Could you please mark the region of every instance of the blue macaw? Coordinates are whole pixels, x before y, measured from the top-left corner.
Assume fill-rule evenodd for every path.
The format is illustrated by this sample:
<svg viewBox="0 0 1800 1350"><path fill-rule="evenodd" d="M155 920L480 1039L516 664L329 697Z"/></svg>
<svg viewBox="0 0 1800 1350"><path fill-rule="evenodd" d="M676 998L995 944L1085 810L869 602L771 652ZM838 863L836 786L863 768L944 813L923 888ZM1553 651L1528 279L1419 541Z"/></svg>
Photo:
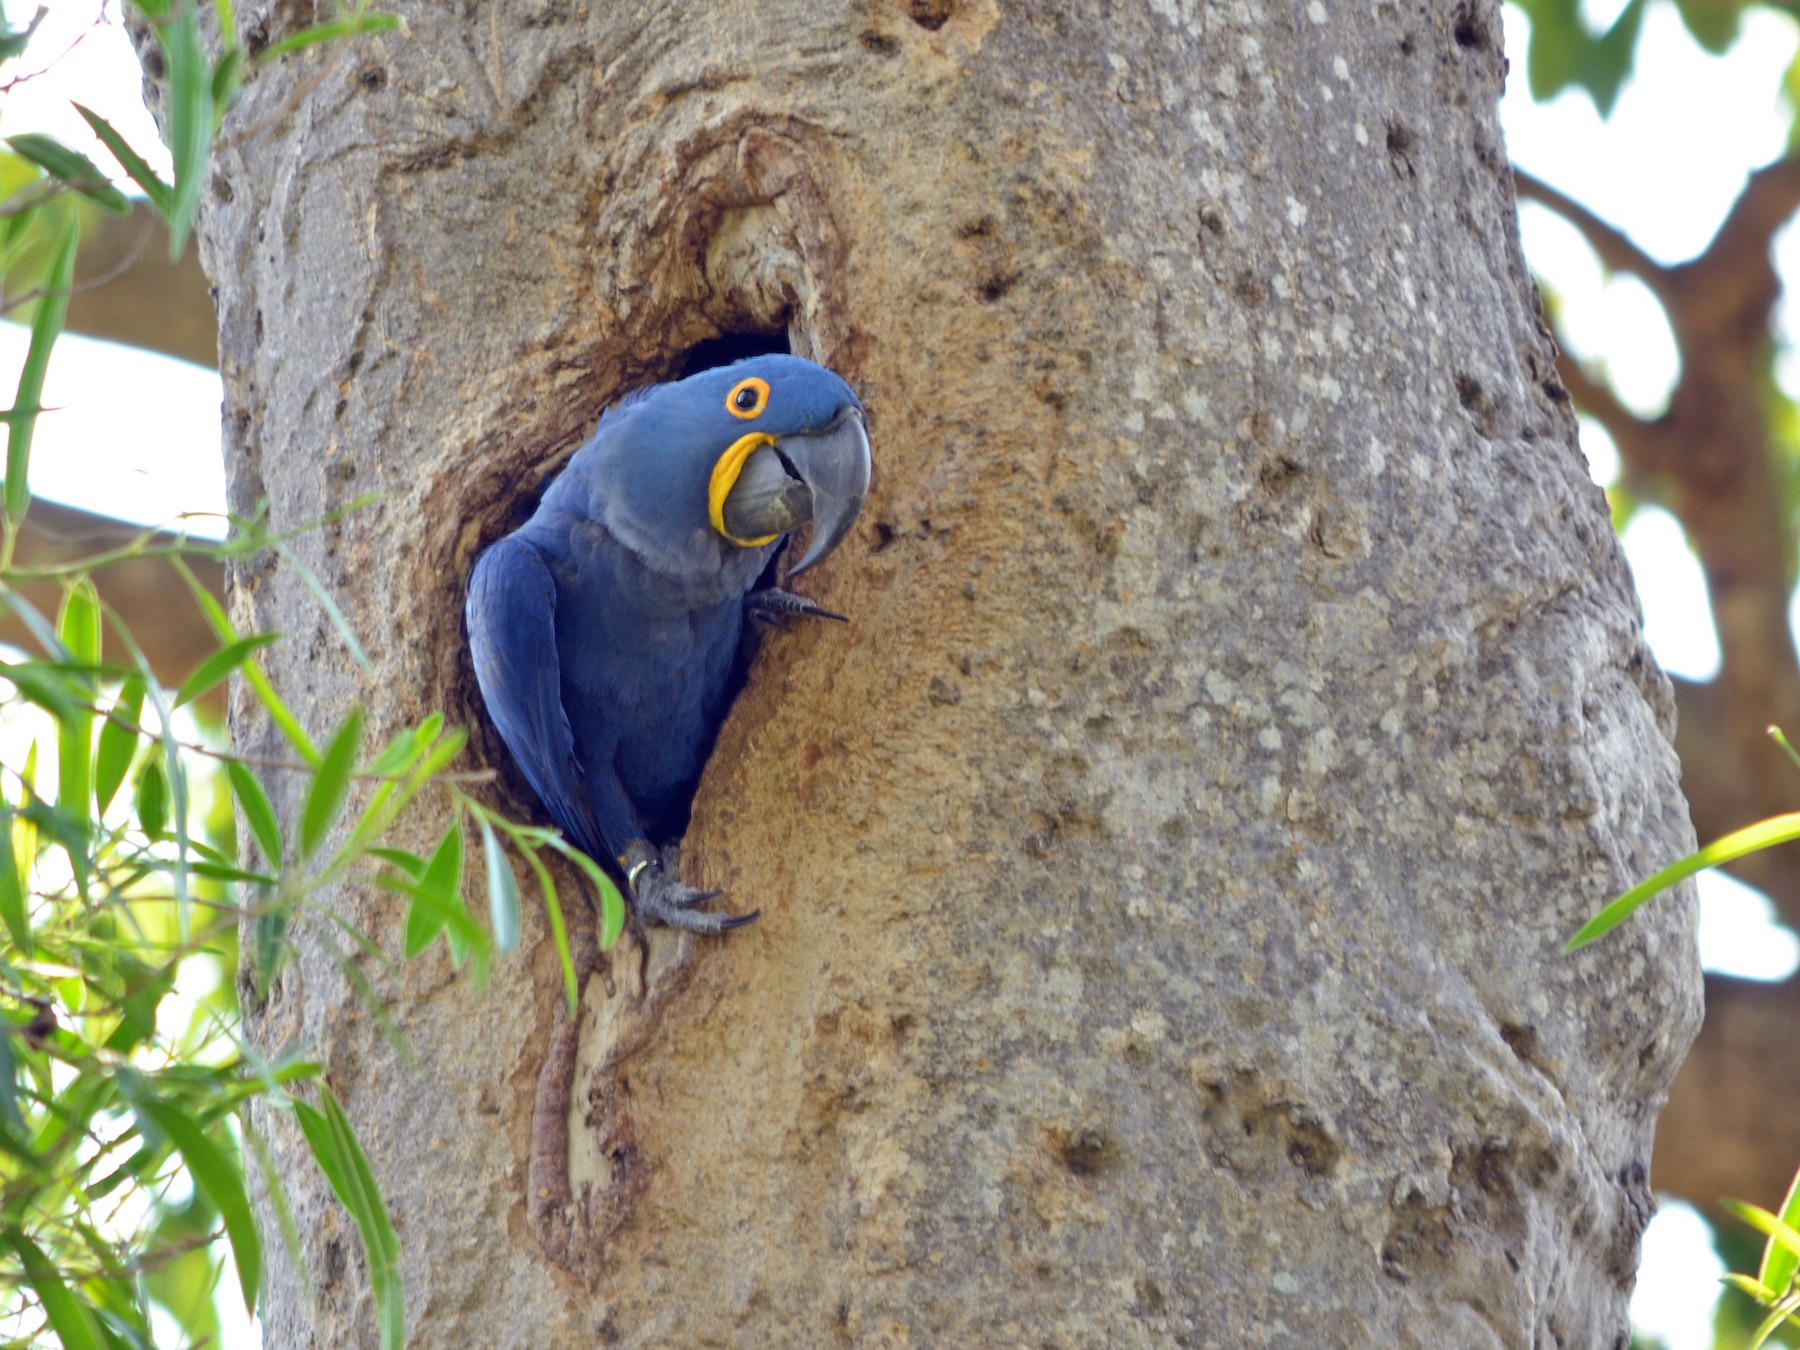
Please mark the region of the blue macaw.
<svg viewBox="0 0 1800 1350"><path fill-rule="evenodd" d="M641 918L698 932L721 932L754 920L761 911L737 917L694 908L715 895L683 885L671 841L685 829L691 800L757 634L795 616L842 618L799 596L758 582L789 531L811 520L812 543L788 575L813 567L845 538L861 511L871 470L863 407L844 380L816 363L768 354L634 392L603 415L595 433L554 479L528 523L482 552L470 577L465 614L474 668L490 717L552 819L575 845L618 872Z"/></svg>

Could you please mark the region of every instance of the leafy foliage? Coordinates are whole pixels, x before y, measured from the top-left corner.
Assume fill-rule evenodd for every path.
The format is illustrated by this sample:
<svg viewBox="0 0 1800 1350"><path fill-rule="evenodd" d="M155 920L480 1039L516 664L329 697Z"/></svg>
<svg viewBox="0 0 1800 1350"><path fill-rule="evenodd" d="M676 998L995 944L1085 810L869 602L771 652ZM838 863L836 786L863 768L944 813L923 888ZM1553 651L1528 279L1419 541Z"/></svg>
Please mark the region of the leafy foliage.
<svg viewBox="0 0 1800 1350"><path fill-rule="evenodd" d="M1581 15L1581 0L1513 0L1531 20L1531 35L1526 55L1526 68L1533 99L1548 100L1570 86L1587 91L1602 116L1609 114L1635 62L1643 21L1650 0L1630 0L1603 31L1595 32ZM1689 33L1708 53L1722 53L1736 40L1747 4L1742 0L1675 0L1675 7ZM1800 4L1776 3L1768 7L1800 14ZM1800 82L1799 65L1789 79Z"/></svg>
<svg viewBox="0 0 1800 1350"><path fill-rule="evenodd" d="M552 831L510 823L454 786L477 776L453 770L466 736L435 715L367 754L359 709L317 743L258 664L274 633L241 634L183 561L188 557L297 559L261 519L233 521L228 539L212 544L148 532L127 546L80 562L33 568L15 562L44 373L65 317L83 219L129 205L93 162L44 136L14 136L0 165L0 267L12 305L31 303L31 344L10 409L0 532L0 598L34 637L32 651L0 655L0 1252L0 1341L110 1350L151 1344L151 1305L161 1305L198 1340L217 1332L210 1294L228 1250L237 1298L254 1311L268 1262L253 1197L265 1197L293 1260L302 1260L282 1186L244 1108L254 1100L291 1119L363 1238L383 1347L405 1338L398 1238L347 1114L302 1048L269 1059L242 1036L237 1003L238 937L248 935L248 987L261 997L315 917L377 956L376 944L328 906L335 887L359 880L406 898L405 954L416 957L443 936L452 960L481 980L495 949L512 953L520 943L521 901L509 845L537 875L572 1003L577 987L561 906L542 851L562 852L601 896L603 944L618 934L624 903L610 879ZM397 27L393 17L360 9L283 39L247 60L228 3L217 4L222 51L206 55L196 0L136 0L163 51L175 177L165 184L102 117L80 112L168 228L177 254L190 227L221 118L257 69L314 43ZM220 645L173 689L164 685L92 579L109 565L161 555L183 574ZM209 691L237 675L293 749L292 762L249 761L227 754L196 713ZM427 859L385 842L427 794L448 809L449 824ZM491 928L477 920L463 899L464 837L470 822L479 833ZM54 621L24 598L23 586L54 582L63 597ZM306 577L355 655L362 652L321 584ZM32 27L0 35L0 60L23 52ZM284 822L275 802L298 802L295 820Z"/></svg>

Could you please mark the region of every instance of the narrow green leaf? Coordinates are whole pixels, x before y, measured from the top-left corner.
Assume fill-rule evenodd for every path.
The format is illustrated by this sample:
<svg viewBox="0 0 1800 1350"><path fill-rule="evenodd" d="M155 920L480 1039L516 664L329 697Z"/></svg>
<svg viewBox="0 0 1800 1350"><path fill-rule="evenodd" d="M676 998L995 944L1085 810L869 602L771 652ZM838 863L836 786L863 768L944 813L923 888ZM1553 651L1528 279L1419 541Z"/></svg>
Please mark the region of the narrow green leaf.
<svg viewBox="0 0 1800 1350"><path fill-rule="evenodd" d="M1791 1248L1784 1239L1778 1245L1774 1229L1761 1229L1771 1240L1765 1250L1758 1278L1765 1286L1784 1292L1792 1282L1800 1265L1800 1248ZM1800 1229L1800 1173L1795 1174L1778 1215L1769 1217L1790 1234Z"/></svg>
<svg viewBox="0 0 1800 1350"><path fill-rule="evenodd" d="M5 1237L19 1257L28 1282L37 1296L49 1325L62 1343L63 1350L106 1350L106 1344L91 1310L73 1296L48 1257L18 1228L7 1228Z"/></svg>
<svg viewBox="0 0 1800 1350"><path fill-rule="evenodd" d="M217 118L222 118L235 102L241 90L245 64L245 49L240 46L232 46L223 53L213 70L211 85L211 92Z"/></svg>
<svg viewBox="0 0 1800 1350"><path fill-rule="evenodd" d="M403 939L403 954L408 960L416 957L424 951L442 930L447 920L441 908L415 898L406 915Z"/></svg>
<svg viewBox="0 0 1800 1350"><path fill-rule="evenodd" d="M418 855L405 850L385 846L371 848L367 851L370 855L388 862L415 880L425 871L425 860Z"/></svg>
<svg viewBox="0 0 1800 1350"><path fill-rule="evenodd" d="M154 210L166 220L172 205L173 189L159 177L146 161L139 156L111 124L90 109L77 102L74 107L135 184L144 191Z"/></svg>
<svg viewBox="0 0 1800 1350"><path fill-rule="evenodd" d="M378 11L361 11L293 33L266 48L257 55L254 63L260 68L275 60L319 43L340 39L346 39L382 31L404 30L404 25L399 15Z"/></svg>
<svg viewBox="0 0 1800 1350"><path fill-rule="evenodd" d="M43 383L51 350L65 323L79 233L78 217L71 214L57 243L44 282L45 293L37 305L31 328L31 339L16 391L13 412L17 415L9 422L4 501L6 520L15 527L23 518L29 505L29 459L36 418L40 410Z"/></svg>
<svg viewBox="0 0 1800 1350"><path fill-rule="evenodd" d="M82 699L58 727L59 778L57 803L59 811L76 826L78 838L85 840L89 833L95 714L91 707L97 684L91 677L74 677ZM74 664L92 667L99 663L101 652L101 620L98 598L91 580L85 579L67 591L57 631ZM70 858L78 873L84 870L85 858Z"/></svg>
<svg viewBox="0 0 1800 1350"><path fill-rule="evenodd" d="M247 660L252 653L276 640L278 633L260 633L230 642L205 660L183 680L173 706L179 708L208 692Z"/></svg>
<svg viewBox="0 0 1800 1350"><path fill-rule="evenodd" d="M1744 1222L1766 1236L1770 1241L1765 1253L1759 1282L1768 1288L1784 1288L1793 1271L1788 1271L1785 1276L1779 1268L1771 1269L1771 1258L1780 1252L1790 1259L1800 1256L1800 1233L1769 1212L1753 1205L1727 1198L1721 1201L1722 1205Z"/></svg>
<svg viewBox="0 0 1800 1350"><path fill-rule="evenodd" d="M420 880L420 884L460 903L460 887L463 859L463 837L460 820L454 820L434 851Z"/></svg>
<svg viewBox="0 0 1800 1350"><path fill-rule="evenodd" d="M241 1170L188 1116L168 1102L146 1097L136 1102L136 1110L173 1142L199 1189L220 1212L229 1238L247 1311L254 1313L260 1284L262 1259L260 1239L248 1200Z"/></svg>
<svg viewBox="0 0 1800 1350"><path fill-rule="evenodd" d="M485 953L488 940L469 914L460 892L463 853L462 830L459 822L453 822L416 880L392 874L377 875L377 884L410 896L414 901L407 916L404 953L410 958L422 952L438 933L449 927L452 936L470 950Z"/></svg>
<svg viewBox="0 0 1800 1350"><path fill-rule="evenodd" d="M227 776L246 823L271 868L279 872L283 859L283 847L278 821L268 796L248 766L235 758L226 762Z"/></svg>
<svg viewBox="0 0 1800 1350"><path fill-rule="evenodd" d="M1567 942L1565 952L1573 951L1614 928L1646 901L1662 891L1702 871L1761 849L1800 838L1800 813L1787 813L1759 822L1721 838L1664 869L1620 895L1601 910Z"/></svg>
<svg viewBox="0 0 1800 1350"><path fill-rule="evenodd" d="M487 934L476 924L459 897L426 886L398 872L384 871L374 874L373 883L382 888L411 898L415 903L408 915L408 956L415 956L439 932L449 927L472 951L485 952L489 945Z"/></svg>
<svg viewBox="0 0 1800 1350"><path fill-rule="evenodd" d="M322 842L339 815L349 786L362 731L363 711L359 707L352 709L329 745L320 763L303 812L300 842L301 857L310 857Z"/></svg>
<svg viewBox="0 0 1800 1350"><path fill-rule="evenodd" d="M168 821L168 787L160 759L152 758L146 764L139 777L135 807L140 827L149 838L160 839L165 835Z"/></svg>
<svg viewBox="0 0 1800 1350"><path fill-rule="evenodd" d="M242 674L260 703L289 742L309 766L317 768L322 756L297 719L276 692L255 661L250 659L242 668ZM210 593L181 558L177 556L170 560L186 582L197 604L218 637L224 644L237 640L238 635L217 598Z"/></svg>
<svg viewBox="0 0 1800 1350"><path fill-rule="evenodd" d="M140 745L140 733L134 728L139 722L147 684L141 675L134 674L126 679L108 717L101 726L95 758L94 789L97 815L103 816L123 782Z"/></svg>
<svg viewBox="0 0 1800 1350"><path fill-rule="evenodd" d="M30 631L46 655L54 661L66 661L68 656L47 620L22 593L9 587L0 592L0 599L13 610L20 620Z"/></svg>
<svg viewBox="0 0 1800 1350"><path fill-rule="evenodd" d="M0 1126L10 1131L17 1138L22 1139L26 1134L27 1128L18 1104L17 1072L12 1043L14 1030L10 1023L0 1021Z"/></svg>
<svg viewBox="0 0 1800 1350"><path fill-rule="evenodd" d="M533 870L540 888L564 977L565 995L569 1014L573 1016L578 1012L580 992L579 982L567 936L566 927L557 891L550 870L542 861L535 850L524 850L523 855Z"/></svg>
<svg viewBox="0 0 1800 1350"><path fill-rule="evenodd" d="M1746 1350L1760 1350L1777 1329L1800 1309L1800 1295L1787 1295L1775 1303L1770 1314L1752 1333L1746 1345Z"/></svg>
<svg viewBox="0 0 1800 1350"><path fill-rule="evenodd" d="M338 1101L328 1088L321 1087L323 1111L298 1100L294 1108L303 1133L322 1172L356 1224L364 1244L373 1298L376 1306L382 1350L401 1350L404 1343L404 1309L402 1284L398 1264L401 1249L370 1166Z"/></svg>
<svg viewBox="0 0 1800 1350"><path fill-rule="evenodd" d="M1776 1300L1778 1296L1752 1277L1739 1273L1729 1273L1722 1277L1723 1282L1747 1295L1759 1303L1766 1306Z"/></svg>
<svg viewBox="0 0 1800 1350"><path fill-rule="evenodd" d="M171 261L180 259L198 207L215 129L211 66L204 50L199 25L197 0L176 0L167 19L154 27L164 54L167 81L165 102L166 130L174 165L174 184L168 223Z"/></svg>
<svg viewBox="0 0 1800 1350"><path fill-rule="evenodd" d="M599 944L602 950L609 949L622 931L625 917L625 903L616 883L584 852L559 837L551 837L550 844L580 868L594 888L599 902L600 920Z"/></svg>
<svg viewBox="0 0 1800 1350"><path fill-rule="evenodd" d="M480 825L482 836L491 925L496 949L504 955L515 951L519 942L522 916L519 890L516 875L495 832L486 820L482 818Z"/></svg>
<svg viewBox="0 0 1800 1350"><path fill-rule="evenodd" d="M33 35L49 12L46 6L40 5L35 14L25 27L17 29L6 28L0 35L0 61L11 60L23 53L27 48Z"/></svg>
<svg viewBox="0 0 1800 1350"><path fill-rule="evenodd" d="M118 216L129 216L131 207L127 198L88 157L63 145L53 137L39 133L25 133L5 138L5 143L23 158L35 164L82 196L109 213Z"/></svg>
<svg viewBox="0 0 1800 1350"><path fill-rule="evenodd" d="M20 828L15 825L13 812L7 810L0 814L0 919L19 953L28 957L34 948L29 918L28 889L25 881L31 861L27 859L22 865L18 850Z"/></svg>
<svg viewBox="0 0 1800 1350"><path fill-rule="evenodd" d="M69 655L69 661L76 666L91 668L100 665L102 646L102 635L98 597L92 582L84 579L67 591L58 624L58 635Z"/></svg>
<svg viewBox="0 0 1800 1350"><path fill-rule="evenodd" d="M0 675L13 682L23 699L44 709L60 722L66 722L78 716L82 691L77 689L64 671L52 666L33 662L0 663Z"/></svg>

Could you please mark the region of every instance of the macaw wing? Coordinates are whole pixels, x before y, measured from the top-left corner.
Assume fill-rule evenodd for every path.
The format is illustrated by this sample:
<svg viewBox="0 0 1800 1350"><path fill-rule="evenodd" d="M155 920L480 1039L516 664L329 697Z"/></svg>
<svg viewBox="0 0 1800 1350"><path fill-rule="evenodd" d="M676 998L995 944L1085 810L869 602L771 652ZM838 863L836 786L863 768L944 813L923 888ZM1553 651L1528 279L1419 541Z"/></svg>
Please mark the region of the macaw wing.
<svg viewBox="0 0 1800 1350"><path fill-rule="evenodd" d="M515 534L499 541L480 556L470 577L465 614L474 669L489 715L524 774L553 819L573 843L595 859L607 860L561 694L561 677L555 630L557 600L555 582L540 552Z"/></svg>

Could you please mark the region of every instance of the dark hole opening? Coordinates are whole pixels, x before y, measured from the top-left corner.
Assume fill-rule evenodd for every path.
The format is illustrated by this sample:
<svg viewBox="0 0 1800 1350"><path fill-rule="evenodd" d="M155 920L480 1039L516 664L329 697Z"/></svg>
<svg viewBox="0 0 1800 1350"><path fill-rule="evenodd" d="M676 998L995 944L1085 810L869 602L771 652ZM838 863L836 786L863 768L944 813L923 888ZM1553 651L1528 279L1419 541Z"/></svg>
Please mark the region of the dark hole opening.
<svg viewBox="0 0 1800 1350"><path fill-rule="evenodd" d="M784 327L778 330L727 332L699 342L678 357L673 365L670 379L680 379L704 370L727 365L746 358L770 354L793 354L787 331Z"/></svg>

